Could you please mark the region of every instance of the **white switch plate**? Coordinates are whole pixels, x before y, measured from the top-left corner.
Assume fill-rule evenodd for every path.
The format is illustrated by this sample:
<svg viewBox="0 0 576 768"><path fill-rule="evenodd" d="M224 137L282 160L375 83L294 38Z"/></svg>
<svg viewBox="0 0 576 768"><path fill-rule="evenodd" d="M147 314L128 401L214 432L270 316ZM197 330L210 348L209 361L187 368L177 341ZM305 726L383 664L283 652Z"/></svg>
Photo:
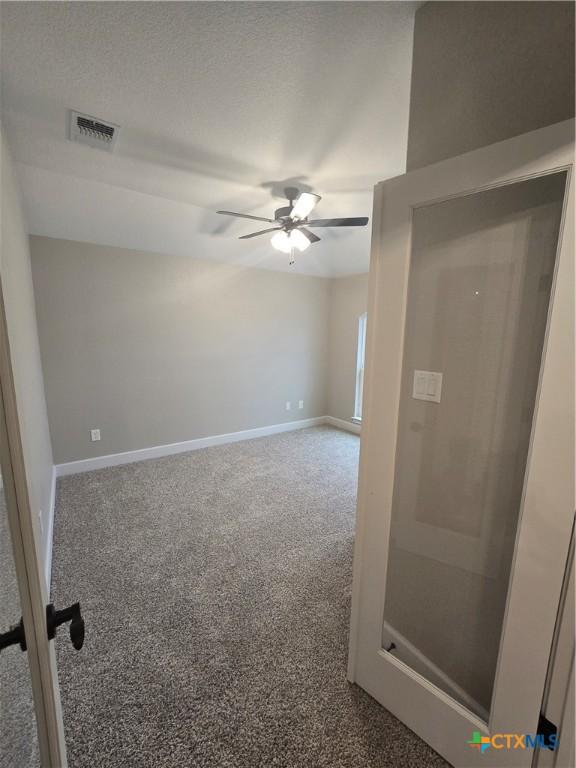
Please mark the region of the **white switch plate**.
<svg viewBox="0 0 576 768"><path fill-rule="evenodd" d="M303 409L304 405L304 401L303 400L299 400L298 407L299 409Z"/></svg>
<svg viewBox="0 0 576 768"><path fill-rule="evenodd" d="M291 403L290 401L286 401L285 407L287 412L291 410Z"/></svg>
<svg viewBox="0 0 576 768"><path fill-rule="evenodd" d="M96 441L100 441L101 437L100 433L100 429L93 429L90 431L91 437L91 441L95 442Z"/></svg>
<svg viewBox="0 0 576 768"><path fill-rule="evenodd" d="M414 373L412 398L438 403L441 401L442 379L442 373L426 371L415 370Z"/></svg>

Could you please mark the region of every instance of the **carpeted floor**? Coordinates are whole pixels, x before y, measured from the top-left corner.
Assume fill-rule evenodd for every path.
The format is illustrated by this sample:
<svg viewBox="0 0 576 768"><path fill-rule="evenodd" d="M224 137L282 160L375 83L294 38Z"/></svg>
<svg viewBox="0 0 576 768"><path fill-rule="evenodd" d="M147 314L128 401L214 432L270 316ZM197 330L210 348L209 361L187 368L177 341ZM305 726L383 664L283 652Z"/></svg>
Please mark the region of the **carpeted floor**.
<svg viewBox="0 0 576 768"><path fill-rule="evenodd" d="M358 448L357 436L321 427L63 478L58 483L52 592L58 607L80 599L86 622L86 644L79 654L72 649L64 629L59 630L57 645L70 768L184 768L320 768L438 768L448 765L416 736L345 677L347 649Z"/></svg>

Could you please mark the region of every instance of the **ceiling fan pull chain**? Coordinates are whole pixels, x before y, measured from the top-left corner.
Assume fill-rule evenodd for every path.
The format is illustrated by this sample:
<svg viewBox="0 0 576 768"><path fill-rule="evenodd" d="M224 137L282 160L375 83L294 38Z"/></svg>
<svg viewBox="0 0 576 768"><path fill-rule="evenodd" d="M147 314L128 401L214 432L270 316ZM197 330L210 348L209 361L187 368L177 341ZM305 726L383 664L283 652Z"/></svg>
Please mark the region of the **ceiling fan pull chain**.
<svg viewBox="0 0 576 768"><path fill-rule="evenodd" d="M295 255L295 250L294 246L291 246L290 251L289 261L289 265L291 266L295 264L295 258L294 253Z"/></svg>

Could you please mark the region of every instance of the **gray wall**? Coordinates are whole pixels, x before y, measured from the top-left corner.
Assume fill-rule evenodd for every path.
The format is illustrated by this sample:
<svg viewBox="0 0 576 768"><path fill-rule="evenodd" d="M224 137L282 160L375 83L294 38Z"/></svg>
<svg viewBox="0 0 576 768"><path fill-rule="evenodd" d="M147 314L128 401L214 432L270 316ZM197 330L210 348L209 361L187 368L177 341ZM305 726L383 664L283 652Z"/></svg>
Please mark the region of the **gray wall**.
<svg viewBox="0 0 576 768"><path fill-rule="evenodd" d="M573 117L574 111L574 3L568 2L434 2L425 3L416 13L414 42L407 166L410 170Z"/></svg>
<svg viewBox="0 0 576 768"><path fill-rule="evenodd" d="M35 521L41 519L40 543L41 556L44 561L48 542L48 524L50 508L53 463L40 358L28 240L18 189L8 148L2 134L1 141L1 225L0 270L5 306L7 327L11 350L13 372L30 501Z"/></svg>
<svg viewBox="0 0 576 768"><path fill-rule="evenodd" d="M368 273L354 276L338 278L331 280L329 351L329 370L328 415L348 421L354 414L356 379L357 345L358 335L358 321L361 315L367 311L368 287Z"/></svg>
<svg viewBox="0 0 576 768"><path fill-rule="evenodd" d="M32 236L31 247L39 329L51 434L56 463L171 443L326 414L329 280L256 269L242 269L231 265ZM90 428L101 428L101 442L90 442ZM285 401L292 401L292 411L285 411ZM298 410L298 400L304 400L304 409Z"/></svg>

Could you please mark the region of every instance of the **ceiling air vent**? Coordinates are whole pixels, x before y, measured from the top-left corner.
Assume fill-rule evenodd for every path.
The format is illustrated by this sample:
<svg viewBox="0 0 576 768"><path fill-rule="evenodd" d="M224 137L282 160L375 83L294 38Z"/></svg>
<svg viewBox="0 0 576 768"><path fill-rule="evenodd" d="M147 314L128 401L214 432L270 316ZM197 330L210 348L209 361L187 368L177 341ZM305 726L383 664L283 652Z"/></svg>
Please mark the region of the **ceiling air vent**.
<svg viewBox="0 0 576 768"><path fill-rule="evenodd" d="M102 149L111 152L116 142L119 126L94 117L73 111L70 111L70 139L89 146Z"/></svg>

